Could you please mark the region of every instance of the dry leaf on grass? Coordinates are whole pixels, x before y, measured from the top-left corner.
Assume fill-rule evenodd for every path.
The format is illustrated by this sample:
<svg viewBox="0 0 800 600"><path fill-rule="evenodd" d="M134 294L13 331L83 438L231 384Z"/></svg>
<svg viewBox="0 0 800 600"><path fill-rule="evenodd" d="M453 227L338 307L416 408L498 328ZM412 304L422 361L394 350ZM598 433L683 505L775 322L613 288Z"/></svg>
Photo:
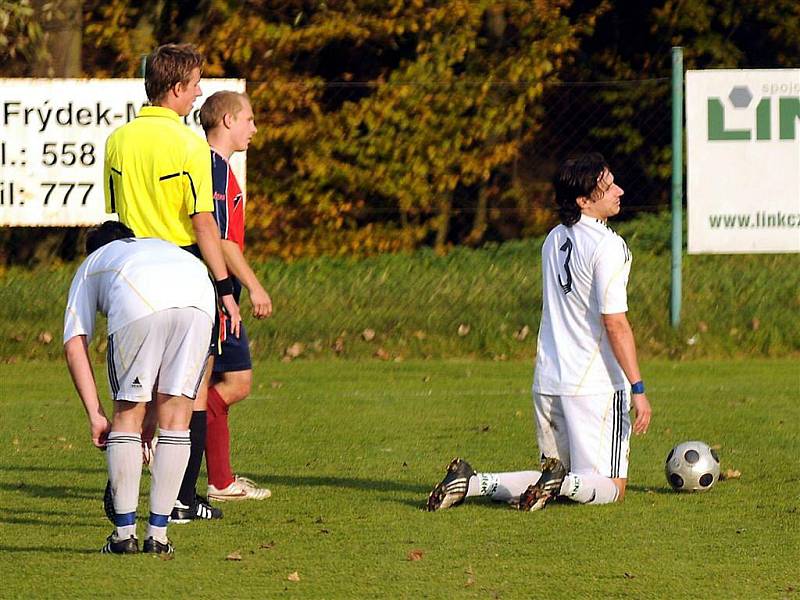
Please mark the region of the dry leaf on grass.
<svg viewBox="0 0 800 600"><path fill-rule="evenodd" d="M523 341L527 338L530 333L530 328L527 324L513 334L513 338L518 341Z"/></svg>
<svg viewBox="0 0 800 600"><path fill-rule="evenodd" d="M375 330L369 328L365 328L362 333L362 337L364 341L369 342L373 340L375 338L376 334Z"/></svg>
<svg viewBox="0 0 800 600"><path fill-rule="evenodd" d="M300 581L300 577L298 572L297 571L290 573L287 577L288 580L294 582L298 582Z"/></svg>
<svg viewBox="0 0 800 600"><path fill-rule="evenodd" d="M276 542L272 541L264 544L260 544L259 548L267 550L271 549L275 547L275 543Z"/></svg>
<svg viewBox="0 0 800 600"><path fill-rule="evenodd" d="M389 352L382 348L378 348L374 353L374 357L378 358L381 360L387 361L391 358Z"/></svg>
<svg viewBox="0 0 800 600"><path fill-rule="evenodd" d="M303 344L299 342L295 342L285 350L285 356L286 356L292 359L299 357L303 352L305 348Z"/></svg>
<svg viewBox="0 0 800 600"><path fill-rule="evenodd" d="M423 550L415 549L410 551L407 555L407 560L412 561L418 561L422 559L424 554Z"/></svg>
<svg viewBox="0 0 800 600"><path fill-rule="evenodd" d="M460 337L463 337L469 334L470 330L470 326L466 324L460 324L458 328L457 332Z"/></svg>
<svg viewBox="0 0 800 600"><path fill-rule="evenodd" d="M44 331L40 333L38 337L38 341L43 344L50 344L53 340L53 336L50 332L46 331Z"/></svg>
<svg viewBox="0 0 800 600"><path fill-rule="evenodd" d="M741 472L738 470L732 469L728 469L720 474L720 480L725 481L723 480L738 479L741 477Z"/></svg>
<svg viewBox="0 0 800 600"><path fill-rule="evenodd" d="M337 337L333 344L332 348L335 353L338 354L342 353L344 350L344 338L342 337Z"/></svg>
<svg viewBox="0 0 800 600"><path fill-rule="evenodd" d="M241 561L242 559L241 553L239 551L235 551L226 556L226 560L231 561Z"/></svg>
<svg viewBox="0 0 800 600"><path fill-rule="evenodd" d="M464 571L467 575L467 580L464 586L465 587L469 587L474 585L475 583L475 579L473 570L471 566L470 566Z"/></svg>

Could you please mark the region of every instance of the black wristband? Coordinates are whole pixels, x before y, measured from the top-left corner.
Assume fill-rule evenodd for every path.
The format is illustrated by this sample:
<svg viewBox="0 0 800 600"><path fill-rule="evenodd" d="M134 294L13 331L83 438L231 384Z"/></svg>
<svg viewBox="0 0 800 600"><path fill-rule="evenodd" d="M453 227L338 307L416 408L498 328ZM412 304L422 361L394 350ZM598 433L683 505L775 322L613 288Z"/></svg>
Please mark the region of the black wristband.
<svg viewBox="0 0 800 600"><path fill-rule="evenodd" d="M220 297L228 295L233 295L234 291L232 281L229 276L224 279L215 281L215 285L217 293Z"/></svg>

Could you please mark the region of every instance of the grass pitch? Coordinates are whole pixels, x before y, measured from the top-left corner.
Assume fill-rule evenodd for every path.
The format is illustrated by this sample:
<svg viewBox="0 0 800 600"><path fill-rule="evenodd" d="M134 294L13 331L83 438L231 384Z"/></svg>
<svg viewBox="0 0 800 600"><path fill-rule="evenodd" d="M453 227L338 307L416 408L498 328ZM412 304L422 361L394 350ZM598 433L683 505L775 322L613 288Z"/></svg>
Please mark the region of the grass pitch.
<svg viewBox="0 0 800 600"><path fill-rule="evenodd" d="M432 515L420 509L451 457L460 455L485 472L533 467L537 457L530 405L531 365L527 362L329 362L259 363L252 398L231 410L235 469L272 489L274 497L262 502L227 503L223 521L170 527L177 551L174 559L102 556L97 552L111 528L102 515L101 493L106 478L104 456L91 447L82 409L61 363L0 365L0 579L0 597L99 597L258 598L271 597L591 598L595 597L676 598L800 598L800 461L800 368L790 359L733 362L645 363L643 367L655 416L649 434L633 440L629 489L624 504L599 507L556 504L539 513L523 514L481 499ZM696 438L719 446L724 468L739 470L742 477L718 483L708 494L678 495L667 489L662 462L674 443ZM139 515L146 515L147 475Z"/></svg>

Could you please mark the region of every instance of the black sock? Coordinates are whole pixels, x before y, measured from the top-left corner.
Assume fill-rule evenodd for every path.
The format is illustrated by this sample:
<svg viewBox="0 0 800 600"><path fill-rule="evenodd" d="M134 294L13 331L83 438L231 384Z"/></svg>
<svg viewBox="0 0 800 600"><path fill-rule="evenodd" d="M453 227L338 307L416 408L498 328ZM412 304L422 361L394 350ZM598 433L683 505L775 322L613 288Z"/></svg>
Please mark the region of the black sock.
<svg viewBox="0 0 800 600"><path fill-rule="evenodd" d="M183 504L187 506L193 506L196 493L196 486L200 470L205 449L206 431L206 411L193 411L190 423L190 430L191 450L189 459L178 496L178 500Z"/></svg>

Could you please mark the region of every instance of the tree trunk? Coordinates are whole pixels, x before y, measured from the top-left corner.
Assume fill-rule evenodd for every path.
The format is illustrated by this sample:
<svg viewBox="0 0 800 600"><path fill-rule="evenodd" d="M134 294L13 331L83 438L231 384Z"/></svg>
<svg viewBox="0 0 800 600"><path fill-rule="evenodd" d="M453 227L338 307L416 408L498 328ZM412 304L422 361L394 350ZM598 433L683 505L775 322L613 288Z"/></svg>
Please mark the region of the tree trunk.
<svg viewBox="0 0 800 600"><path fill-rule="evenodd" d="M437 254L442 255L446 253L447 238L448 238L452 206L452 194L443 195L439 203L439 214L437 218L436 232L436 236L434 245L434 249Z"/></svg>
<svg viewBox="0 0 800 600"><path fill-rule="evenodd" d="M478 200L473 221L472 229L464 241L465 245L476 246L482 242L488 227L488 202L490 185L486 184L482 184L478 194Z"/></svg>
<svg viewBox="0 0 800 600"><path fill-rule="evenodd" d="M37 14L41 20L44 46L38 54L32 66L32 75L36 77L80 77L82 73L81 55L82 35L82 0L63 0L55 3L44 0L35 0L34 5Z"/></svg>

